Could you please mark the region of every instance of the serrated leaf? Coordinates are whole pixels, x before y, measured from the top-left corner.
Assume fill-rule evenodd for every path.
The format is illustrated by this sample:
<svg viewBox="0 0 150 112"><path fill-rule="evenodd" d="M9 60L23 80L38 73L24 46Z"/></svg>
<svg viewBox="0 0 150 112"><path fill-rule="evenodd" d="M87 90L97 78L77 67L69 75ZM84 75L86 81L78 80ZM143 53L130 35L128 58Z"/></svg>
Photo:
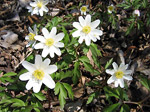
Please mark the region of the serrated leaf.
<svg viewBox="0 0 150 112"><path fill-rule="evenodd" d="M69 41L70 41L68 33L64 26L62 26L62 30L65 35L64 38L64 42L65 46L68 45Z"/></svg>
<svg viewBox="0 0 150 112"><path fill-rule="evenodd" d="M121 103L117 103L112 105L111 105L105 108L104 111L105 112L114 112L119 108L120 104Z"/></svg>
<svg viewBox="0 0 150 112"><path fill-rule="evenodd" d="M18 74L13 72L9 72L5 74L1 77L3 77L6 76L4 77L9 76L14 76Z"/></svg>
<svg viewBox="0 0 150 112"><path fill-rule="evenodd" d="M73 76L72 80L75 85L78 81L78 80L80 77L81 76L79 66L80 65L79 62L75 62L73 72Z"/></svg>
<svg viewBox="0 0 150 112"><path fill-rule="evenodd" d="M84 62L83 63L83 64L86 70L92 73L94 73L94 71L93 67L90 63Z"/></svg>
<svg viewBox="0 0 150 112"><path fill-rule="evenodd" d="M73 100L74 96L72 95L74 95L72 90L72 86L66 83L63 83L63 84L67 91L69 96L69 98Z"/></svg>
<svg viewBox="0 0 150 112"><path fill-rule="evenodd" d="M87 56L83 56L78 59L82 62L90 63L90 61Z"/></svg>

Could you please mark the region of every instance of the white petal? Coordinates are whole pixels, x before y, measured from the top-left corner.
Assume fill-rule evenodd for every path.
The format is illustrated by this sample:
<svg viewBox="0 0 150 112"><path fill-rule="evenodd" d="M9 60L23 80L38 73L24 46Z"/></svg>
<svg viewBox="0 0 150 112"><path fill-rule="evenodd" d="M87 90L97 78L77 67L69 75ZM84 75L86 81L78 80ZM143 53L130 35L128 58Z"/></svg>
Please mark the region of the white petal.
<svg viewBox="0 0 150 112"><path fill-rule="evenodd" d="M103 33L101 30L95 29L91 31L92 33L96 35L100 35L100 37Z"/></svg>
<svg viewBox="0 0 150 112"><path fill-rule="evenodd" d="M73 38L74 37L79 37L80 35L80 30L78 30L72 33Z"/></svg>
<svg viewBox="0 0 150 112"><path fill-rule="evenodd" d="M85 38L84 36L80 36L79 40L77 41L81 44Z"/></svg>
<svg viewBox="0 0 150 112"><path fill-rule="evenodd" d="M94 36L89 34L90 39L94 42L98 41L96 40L98 39Z"/></svg>
<svg viewBox="0 0 150 112"><path fill-rule="evenodd" d="M54 46L52 46L54 50L54 51L59 57L61 54L61 53L60 49Z"/></svg>
<svg viewBox="0 0 150 112"><path fill-rule="evenodd" d="M119 84L117 79L115 82L115 87L118 87L118 83Z"/></svg>
<svg viewBox="0 0 150 112"><path fill-rule="evenodd" d="M64 37L64 33L60 33L56 35L54 39L57 43L58 42L61 41Z"/></svg>
<svg viewBox="0 0 150 112"><path fill-rule="evenodd" d="M100 23L100 20L96 20L91 23L91 27L95 29Z"/></svg>
<svg viewBox="0 0 150 112"><path fill-rule="evenodd" d="M48 66L50 64L51 60L48 58L46 58L43 63L46 65L44 66Z"/></svg>
<svg viewBox="0 0 150 112"><path fill-rule="evenodd" d="M43 49L45 45L42 43L38 43L33 47L36 49Z"/></svg>
<svg viewBox="0 0 150 112"><path fill-rule="evenodd" d="M82 27L79 22L73 22L73 26L77 29L82 30Z"/></svg>
<svg viewBox="0 0 150 112"><path fill-rule="evenodd" d="M43 27L42 32L45 38L49 38L49 32L45 27L44 29Z"/></svg>
<svg viewBox="0 0 150 112"><path fill-rule="evenodd" d="M79 18L79 21L82 27L84 27L86 25L85 21L81 15Z"/></svg>
<svg viewBox="0 0 150 112"><path fill-rule="evenodd" d="M28 29L30 33L34 33L34 32L31 28L30 26Z"/></svg>
<svg viewBox="0 0 150 112"><path fill-rule="evenodd" d="M46 70L44 70L46 73L51 74L57 71L57 66L55 65L51 65L47 67Z"/></svg>
<svg viewBox="0 0 150 112"><path fill-rule="evenodd" d="M29 90L33 87L33 82L31 78L27 83L26 85L26 89Z"/></svg>
<svg viewBox="0 0 150 112"><path fill-rule="evenodd" d="M118 83L119 83L121 88L124 88L124 80L122 79L118 79Z"/></svg>
<svg viewBox="0 0 150 112"><path fill-rule="evenodd" d="M117 79L113 76L112 76L107 80L107 84L110 84L116 80Z"/></svg>
<svg viewBox="0 0 150 112"><path fill-rule="evenodd" d="M87 15L85 18L86 25L90 25L91 23L91 15Z"/></svg>
<svg viewBox="0 0 150 112"><path fill-rule="evenodd" d="M129 64L125 65L124 63L121 63L118 69L123 70L121 71L125 71L127 69L128 65Z"/></svg>
<svg viewBox="0 0 150 112"><path fill-rule="evenodd" d="M56 42L58 43L54 43L54 46L59 47L64 47L64 43L60 42Z"/></svg>
<svg viewBox="0 0 150 112"><path fill-rule="evenodd" d="M40 83L34 83L33 90L35 93L38 93L40 90L41 89L42 81L38 82Z"/></svg>
<svg viewBox="0 0 150 112"><path fill-rule="evenodd" d="M35 23L34 28L34 34L38 35L37 34L37 28Z"/></svg>
<svg viewBox="0 0 150 112"><path fill-rule="evenodd" d="M56 35L57 29L56 27L53 27L50 33L51 38L52 38Z"/></svg>
<svg viewBox="0 0 150 112"><path fill-rule="evenodd" d="M85 38L85 42L88 47L91 43L91 40L89 36L87 35Z"/></svg>
<svg viewBox="0 0 150 112"><path fill-rule="evenodd" d="M43 10L41 9L39 10L40 16L43 16Z"/></svg>
<svg viewBox="0 0 150 112"><path fill-rule="evenodd" d="M43 82L47 87L51 89L55 88L55 83L53 79L50 77L52 76L46 75L45 76L43 79Z"/></svg>
<svg viewBox="0 0 150 112"><path fill-rule="evenodd" d="M127 80L132 80L133 79L132 76L128 75L124 75L123 78Z"/></svg>
<svg viewBox="0 0 150 112"><path fill-rule="evenodd" d="M49 48L48 47L44 47L43 51L42 52L42 57L46 57L49 53Z"/></svg>
<svg viewBox="0 0 150 112"><path fill-rule="evenodd" d="M50 51L49 54L50 52L50 57L53 58L54 56L54 51Z"/></svg>
<svg viewBox="0 0 150 112"><path fill-rule="evenodd" d="M22 65L25 67L23 68L26 68L30 73L31 71L31 73L35 71L35 69L36 69L34 65L26 61L23 61Z"/></svg>
<svg viewBox="0 0 150 112"><path fill-rule="evenodd" d="M37 14L38 16L38 11L39 11L37 7L35 7L32 12L33 14Z"/></svg>
<svg viewBox="0 0 150 112"><path fill-rule="evenodd" d="M43 3L43 5L46 5L50 2L48 0L44 0Z"/></svg>
<svg viewBox="0 0 150 112"><path fill-rule="evenodd" d="M116 62L113 62L112 64L115 71L119 70L118 69L118 64L117 66Z"/></svg>
<svg viewBox="0 0 150 112"><path fill-rule="evenodd" d="M114 70L106 69L106 73L109 74L113 75L115 72Z"/></svg>
<svg viewBox="0 0 150 112"><path fill-rule="evenodd" d="M34 37L35 39L43 43L45 43L45 39L46 40L43 36L38 35Z"/></svg>
<svg viewBox="0 0 150 112"><path fill-rule="evenodd" d="M41 68L40 67L42 63L42 59L41 55L36 55L35 58L35 65L37 68Z"/></svg>
<svg viewBox="0 0 150 112"><path fill-rule="evenodd" d="M23 81L29 80L31 77L32 73L28 72L26 73L24 73L19 76L19 79Z"/></svg>
<svg viewBox="0 0 150 112"><path fill-rule="evenodd" d="M125 69L124 74L131 74L132 72L132 70L126 70Z"/></svg>
<svg viewBox="0 0 150 112"><path fill-rule="evenodd" d="M29 4L33 7L36 7L37 6L36 2L32 2Z"/></svg>
<svg viewBox="0 0 150 112"><path fill-rule="evenodd" d="M43 6L42 9L43 11L48 12L50 10L45 6Z"/></svg>

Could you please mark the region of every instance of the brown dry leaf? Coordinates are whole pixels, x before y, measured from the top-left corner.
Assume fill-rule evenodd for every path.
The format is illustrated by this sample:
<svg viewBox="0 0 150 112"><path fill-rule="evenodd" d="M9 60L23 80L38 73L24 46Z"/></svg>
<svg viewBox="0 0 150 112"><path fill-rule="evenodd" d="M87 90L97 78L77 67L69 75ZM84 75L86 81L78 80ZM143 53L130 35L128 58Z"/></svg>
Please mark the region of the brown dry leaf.
<svg viewBox="0 0 150 112"><path fill-rule="evenodd" d="M89 58L90 62L90 63L94 68L94 62L92 58L92 53L90 49L89 50L87 53L87 57Z"/></svg>
<svg viewBox="0 0 150 112"><path fill-rule="evenodd" d="M83 95L84 91L84 88L82 87L77 87L79 88L75 88L73 91L74 93L74 97L79 98Z"/></svg>

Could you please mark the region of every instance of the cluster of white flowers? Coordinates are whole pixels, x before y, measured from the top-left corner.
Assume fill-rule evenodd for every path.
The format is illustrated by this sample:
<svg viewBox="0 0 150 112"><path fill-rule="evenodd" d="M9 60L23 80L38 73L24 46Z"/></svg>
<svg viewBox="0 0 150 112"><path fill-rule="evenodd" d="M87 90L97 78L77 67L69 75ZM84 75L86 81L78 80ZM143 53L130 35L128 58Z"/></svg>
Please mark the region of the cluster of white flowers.
<svg viewBox="0 0 150 112"><path fill-rule="evenodd" d="M64 33L55 34L57 33L57 28L55 27L54 26L50 32L45 28L42 28L42 32L43 36L42 35L38 35L36 25L34 25L34 30L32 30L29 26L29 34L24 38L30 42L25 46L27 47L31 46L36 49L43 49L42 54L43 55L36 55L35 58L35 64L32 64L26 61L25 61L21 64L29 71L19 76L20 80L24 81L29 80L26 86L27 91L33 87L33 91L37 93L38 91L39 93L42 83L43 83L52 90L55 86L55 83L51 77L50 74L51 74L57 71L57 66L55 65L49 65L50 63L50 59L46 58L43 62L41 57L45 57L44 58L49 54L52 59L56 53L59 57L61 54L61 52L59 48L60 48L64 47L64 43L60 42L64 37ZM80 45L84 41L87 46L91 45L91 41L95 42L98 40L100 40L100 36L104 35L103 34L103 33L98 27L100 23L100 20L98 19L92 22L91 21L91 15L87 15L86 14L87 10L88 12L88 7L89 6L85 5L80 8L81 14L82 15L86 15L85 19L81 16L79 16L79 22L73 22L73 26L77 29L72 35L74 37L79 37L78 43L79 41ZM119 84L123 89L124 85L124 79L128 80L132 80L132 77L127 74L131 74L133 72L131 70L127 70L128 66L128 64L126 65L122 63L118 68L118 66L115 62L112 64L114 69L112 70L108 69L107 68L106 73L113 75L108 79L107 83L110 84L110 83L115 82L115 87L118 87ZM29 7L27 7L33 16L33 14L36 14L42 16L43 16L43 11L48 12L48 8L45 6L47 5L49 1L47 0L35 0L35 2L31 2ZM114 6L112 5L108 7L108 12L111 13L114 11ZM135 14L140 15L138 11L136 9L134 13Z"/></svg>

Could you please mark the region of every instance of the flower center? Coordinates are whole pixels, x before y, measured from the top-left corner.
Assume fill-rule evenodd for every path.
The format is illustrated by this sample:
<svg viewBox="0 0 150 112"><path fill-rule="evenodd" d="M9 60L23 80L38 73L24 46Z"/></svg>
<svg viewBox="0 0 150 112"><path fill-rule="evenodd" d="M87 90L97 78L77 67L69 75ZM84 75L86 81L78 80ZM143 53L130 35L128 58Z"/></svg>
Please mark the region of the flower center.
<svg viewBox="0 0 150 112"><path fill-rule="evenodd" d="M89 26L84 26L82 30L83 32L87 34L90 33L91 29L91 27Z"/></svg>
<svg viewBox="0 0 150 112"><path fill-rule="evenodd" d="M41 8L43 4L42 2L38 2L37 5L38 8Z"/></svg>
<svg viewBox="0 0 150 112"><path fill-rule="evenodd" d="M47 38L45 44L50 47L51 46L54 44L54 39L52 38Z"/></svg>
<svg viewBox="0 0 150 112"><path fill-rule="evenodd" d="M87 11L87 7L85 6L84 5L81 9L82 12L86 12Z"/></svg>
<svg viewBox="0 0 150 112"><path fill-rule="evenodd" d="M32 40L30 41L34 40L36 39L34 39L35 35L34 33L29 33L29 40Z"/></svg>
<svg viewBox="0 0 150 112"><path fill-rule="evenodd" d="M115 74L116 78L120 79L123 78L124 74L122 71L119 71L115 72Z"/></svg>
<svg viewBox="0 0 150 112"><path fill-rule="evenodd" d="M108 9L109 11L113 11L114 7L113 6L109 6Z"/></svg>
<svg viewBox="0 0 150 112"><path fill-rule="evenodd" d="M38 69L34 71L33 75L36 79L41 80L42 80L44 76L44 72L42 70Z"/></svg>

